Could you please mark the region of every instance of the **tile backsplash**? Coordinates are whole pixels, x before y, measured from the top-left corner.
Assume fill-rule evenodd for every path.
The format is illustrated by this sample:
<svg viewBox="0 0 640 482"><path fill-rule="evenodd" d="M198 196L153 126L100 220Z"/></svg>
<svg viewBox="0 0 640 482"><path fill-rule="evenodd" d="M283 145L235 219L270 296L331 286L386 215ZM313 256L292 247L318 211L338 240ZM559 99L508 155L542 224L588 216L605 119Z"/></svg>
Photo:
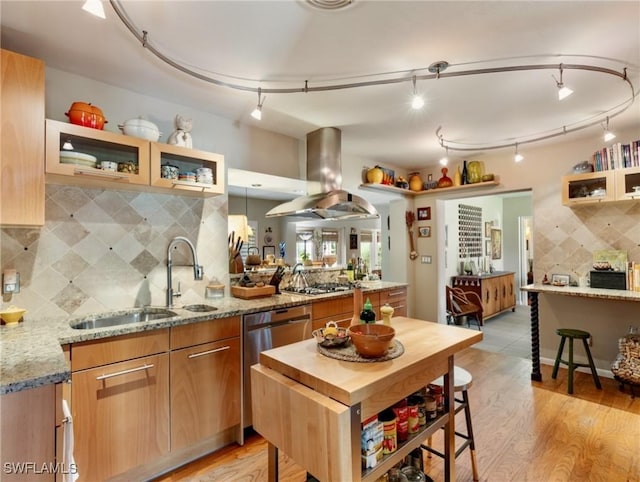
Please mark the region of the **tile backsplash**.
<svg viewBox="0 0 640 482"><path fill-rule="evenodd" d="M5 294L3 301L27 308L29 317L75 315L147 305L164 305L166 301L167 274L166 269L167 250L170 240L176 236L185 236L195 244L199 263L204 266L205 276L203 281L194 281L189 249L181 242L173 254L173 286L176 290L179 282L183 296L178 303L198 302L203 297L208 281L214 279L228 285L227 242L227 195L203 198L150 193L81 188L73 186L47 184L46 188L45 225L41 228L2 228L1 233L1 268L16 268L21 277L21 292L9 298Z"/></svg>

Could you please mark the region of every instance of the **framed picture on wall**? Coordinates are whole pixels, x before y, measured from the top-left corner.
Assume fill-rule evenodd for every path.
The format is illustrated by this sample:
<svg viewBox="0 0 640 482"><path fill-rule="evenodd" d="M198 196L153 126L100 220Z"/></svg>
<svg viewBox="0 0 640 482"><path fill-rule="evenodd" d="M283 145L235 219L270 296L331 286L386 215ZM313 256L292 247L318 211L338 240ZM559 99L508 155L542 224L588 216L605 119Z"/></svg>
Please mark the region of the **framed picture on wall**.
<svg viewBox="0 0 640 482"><path fill-rule="evenodd" d="M350 234L349 237L349 246L351 250L357 250L358 248L358 235L356 234Z"/></svg>
<svg viewBox="0 0 640 482"><path fill-rule="evenodd" d="M501 229L493 228L491 231L491 258L495 260L496 259L501 259L502 255L502 248Z"/></svg>
<svg viewBox="0 0 640 482"><path fill-rule="evenodd" d="M485 241L485 254L486 256L490 256L492 251L492 247L491 240L489 239Z"/></svg>
<svg viewBox="0 0 640 482"><path fill-rule="evenodd" d="M431 227L429 226L423 226L418 228L418 233L419 237L430 237L431 235Z"/></svg>
<svg viewBox="0 0 640 482"><path fill-rule="evenodd" d="M491 236L491 230L493 226L493 221L489 221L484 223L484 236L488 238Z"/></svg>
<svg viewBox="0 0 640 482"><path fill-rule="evenodd" d="M424 207L422 208L418 208L417 211L417 219L418 221L423 220L430 220L431 218L431 207Z"/></svg>

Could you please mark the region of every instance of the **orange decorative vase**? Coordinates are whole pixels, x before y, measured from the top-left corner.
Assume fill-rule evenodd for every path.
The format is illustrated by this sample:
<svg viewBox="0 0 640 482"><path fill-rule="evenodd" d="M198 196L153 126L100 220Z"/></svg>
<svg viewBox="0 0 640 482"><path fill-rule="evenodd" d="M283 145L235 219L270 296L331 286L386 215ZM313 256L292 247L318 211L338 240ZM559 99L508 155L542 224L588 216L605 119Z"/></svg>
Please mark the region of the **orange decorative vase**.
<svg viewBox="0 0 640 482"><path fill-rule="evenodd" d="M410 175L409 182L409 186L410 190L417 192L418 192L423 190L423 183L421 178L419 174L418 173L414 173Z"/></svg>
<svg viewBox="0 0 640 482"><path fill-rule="evenodd" d="M445 167L441 168L442 176L438 181L438 188L441 188L450 187L453 185L453 181L447 175L448 169Z"/></svg>

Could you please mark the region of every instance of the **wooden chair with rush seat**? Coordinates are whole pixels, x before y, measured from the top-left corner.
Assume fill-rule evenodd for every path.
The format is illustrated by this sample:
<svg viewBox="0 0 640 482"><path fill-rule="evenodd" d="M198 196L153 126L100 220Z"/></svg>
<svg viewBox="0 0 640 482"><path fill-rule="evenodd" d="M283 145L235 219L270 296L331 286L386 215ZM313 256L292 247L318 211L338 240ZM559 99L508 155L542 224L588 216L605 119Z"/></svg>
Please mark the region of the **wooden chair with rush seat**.
<svg viewBox="0 0 640 482"><path fill-rule="evenodd" d="M465 291L458 287L453 287L446 286L446 300L447 324L462 325L465 319L469 328L471 320L474 320L480 331L483 324L483 313L482 302L477 293Z"/></svg>

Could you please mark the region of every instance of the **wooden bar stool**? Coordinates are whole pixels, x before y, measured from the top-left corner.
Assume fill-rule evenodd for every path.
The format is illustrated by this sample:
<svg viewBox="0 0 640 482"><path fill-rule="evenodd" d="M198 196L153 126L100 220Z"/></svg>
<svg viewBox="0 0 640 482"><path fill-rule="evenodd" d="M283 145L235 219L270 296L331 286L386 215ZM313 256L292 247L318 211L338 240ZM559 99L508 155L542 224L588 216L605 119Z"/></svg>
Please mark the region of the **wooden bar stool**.
<svg viewBox="0 0 640 482"><path fill-rule="evenodd" d="M556 380L560 362L568 366L568 394L573 394L573 376L574 372L577 367L589 367L596 387L601 390L601 385L599 379L593 360L587 340L591 337L590 333L582 330L574 329L560 328L555 331L561 338L559 347L552 373L552 378ZM581 339L588 359L588 364L574 362L573 357L573 343L574 339ZM569 339L569 345L568 360L562 360L564 346L567 339Z"/></svg>
<svg viewBox="0 0 640 482"><path fill-rule="evenodd" d="M458 404L455 409L455 415L463 409L465 414L466 428L467 434L455 431L455 435L465 440L462 445L456 449L455 455L456 459L468 446L470 450L473 478L474 481L478 481L478 469L475 451L475 447L467 389L471 386L473 380L471 374L466 370L458 366L454 366L454 391L462 393L462 399L454 398ZM432 437L428 437L427 444L422 444L421 448L429 452L429 454L434 454L444 458L444 453L432 448ZM430 383L444 388L444 377L440 377Z"/></svg>

